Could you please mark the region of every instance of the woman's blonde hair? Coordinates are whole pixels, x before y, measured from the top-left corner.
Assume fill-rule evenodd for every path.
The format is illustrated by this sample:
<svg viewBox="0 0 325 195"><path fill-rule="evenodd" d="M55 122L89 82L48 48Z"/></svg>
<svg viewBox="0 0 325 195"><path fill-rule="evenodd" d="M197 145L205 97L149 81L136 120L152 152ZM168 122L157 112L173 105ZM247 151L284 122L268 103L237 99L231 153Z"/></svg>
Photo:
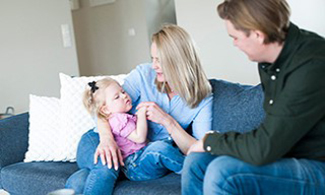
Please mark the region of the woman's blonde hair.
<svg viewBox="0 0 325 195"><path fill-rule="evenodd" d="M159 58L163 73L167 82L159 82L156 80L157 89L161 92L170 93L172 88L182 99L186 101L189 107L194 108L198 106L201 101L211 93L211 87L202 67L193 42L188 33L182 28L176 25L170 25L164 25L163 28L152 36L152 42L156 44Z"/></svg>
<svg viewBox="0 0 325 195"><path fill-rule="evenodd" d="M85 90L83 94L83 103L88 112L92 115L96 115L98 117L103 118L107 118L108 116L100 110L105 104L106 97L105 96L105 92L104 94L105 89L113 83L117 83L118 85L118 82L111 78L107 77L96 82L95 81L88 83Z"/></svg>
<svg viewBox="0 0 325 195"><path fill-rule="evenodd" d="M262 32L266 35L266 39L264 40L264 44L276 42L282 43L285 39L289 27L290 21L290 9L288 3L284 0L226 0L218 6L217 9L219 16L223 19L228 20L234 25L235 29L245 32L248 37L251 30L258 30Z"/></svg>

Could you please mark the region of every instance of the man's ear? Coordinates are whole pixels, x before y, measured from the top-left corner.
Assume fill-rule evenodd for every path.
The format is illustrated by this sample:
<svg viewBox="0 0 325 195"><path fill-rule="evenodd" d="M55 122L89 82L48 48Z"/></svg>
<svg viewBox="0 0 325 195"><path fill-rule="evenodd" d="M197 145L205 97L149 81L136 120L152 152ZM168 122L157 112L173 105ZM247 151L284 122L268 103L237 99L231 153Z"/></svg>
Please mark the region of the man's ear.
<svg viewBox="0 0 325 195"><path fill-rule="evenodd" d="M265 36L266 35L262 32L258 30L254 30L250 33L253 33L255 37L260 44L264 44Z"/></svg>

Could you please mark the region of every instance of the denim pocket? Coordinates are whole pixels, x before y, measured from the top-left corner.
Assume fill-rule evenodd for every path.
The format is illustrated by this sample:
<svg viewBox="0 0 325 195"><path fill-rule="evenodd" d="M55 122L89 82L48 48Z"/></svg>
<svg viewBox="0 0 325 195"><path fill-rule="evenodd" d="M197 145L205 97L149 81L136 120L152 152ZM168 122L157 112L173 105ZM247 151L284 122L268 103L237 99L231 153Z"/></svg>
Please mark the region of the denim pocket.
<svg viewBox="0 0 325 195"><path fill-rule="evenodd" d="M144 147L136 152L130 155L126 158L124 162L125 166L122 169L123 172L128 179L133 180L130 177L130 175L133 171L134 167L136 167L136 162L139 157L140 157L144 150L147 146Z"/></svg>
<svg viewBox="0 0 325 195"><path fill-rule="evenodd" d="M138 161L134 161L133 163L128 164L125 174L128 179L132 181L144 181L154 179L151 176L144 172L143 167L140 166Z"/></svg>

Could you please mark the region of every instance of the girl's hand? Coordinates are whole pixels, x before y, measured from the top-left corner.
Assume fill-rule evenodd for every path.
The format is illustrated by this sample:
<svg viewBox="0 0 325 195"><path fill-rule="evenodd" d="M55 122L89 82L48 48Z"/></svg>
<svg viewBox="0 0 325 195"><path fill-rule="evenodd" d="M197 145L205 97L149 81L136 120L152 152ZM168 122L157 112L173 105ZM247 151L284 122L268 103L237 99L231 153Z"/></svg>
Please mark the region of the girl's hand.
<svg viewBox="0 0 325 195"><path fill-rule="evenodd" d="M112 161L114 165L114 169L117 170L119 165L124 166L123 158L121 152L116 143L114 139L109 139L111 140L100 141L99 145L98 146L94 155L94 164L97 164L98 162L98 158L99 156L101 160L103 165L105 165L107 161L107 164L107 165L109 169L112 168Z"/></svg>
<svg viewBox="0 0 325 195"><path fill-rule="evenodd" d="M146 116L146 111L147 111L146 107L140 107L138 111L136 113L137 116Z"/></svg>
<svg viewBox="0 0 325 195"><path fill-rule="evenodd" d="M193 144L192 144L187 152L187 156L188 155L192 152L205 152L204 148L202 147L204 147L203 142L203 140L198 140Z"/></svg>
<svg viewBox="0 0 325 195"><path fill-rule="evenodd" d="M172 122L172 117L165 112L154 102L142 102L135 108L139 110L143 108L146 108L146 111L147 119L151 121L162 125L166 127Z"/></svg>

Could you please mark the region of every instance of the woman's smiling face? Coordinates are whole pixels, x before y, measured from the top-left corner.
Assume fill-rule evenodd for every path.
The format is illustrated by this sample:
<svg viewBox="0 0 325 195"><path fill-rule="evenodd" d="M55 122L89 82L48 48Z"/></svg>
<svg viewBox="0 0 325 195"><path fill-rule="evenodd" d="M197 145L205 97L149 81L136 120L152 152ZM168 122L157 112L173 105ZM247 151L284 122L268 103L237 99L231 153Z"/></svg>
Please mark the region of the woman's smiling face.
<svg viewBox="0 0 325 195"><path fill-rule="evenodd" d="M155 42L153 42L151 46L151 53L152 63L152 67L155 71L157 75L156 77L158 82L164 82L166 81L164 76L162 68L161 69L160 59L158 55L158 53L157 46Z"/></svg>

